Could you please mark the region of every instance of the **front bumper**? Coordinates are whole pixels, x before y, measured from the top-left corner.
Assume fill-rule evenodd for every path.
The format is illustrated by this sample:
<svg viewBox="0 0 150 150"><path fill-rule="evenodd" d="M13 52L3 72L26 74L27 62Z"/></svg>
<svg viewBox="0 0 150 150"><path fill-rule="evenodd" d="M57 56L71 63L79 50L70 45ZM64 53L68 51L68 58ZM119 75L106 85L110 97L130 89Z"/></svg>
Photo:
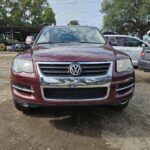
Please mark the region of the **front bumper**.
<svg viewBox="0 0 150 150"><path fill-rule="evenodd" d="M114 80L113 73L113 63L111 63L109 70L106 75L102 76L88 77L47 77L40 73L40 71L37 66L37 76L32 75L28 76L29 75L24 73L22 74L16 74L12 73L12 93L14 97L14 100L20 102L25 102L36 105L47 105L80 105L109 105L119 103L123 102L122 101L130 99L132 97L134 90L134 73L123 74L118 77L117 75L115 79ZM103 97L80 99L62 99L46 98L43 91L44 88L54 89L55 88L61 89L68 88L75 89L79 88L83 89L92 88L100 88L103 87L107 88L107 92L105 96Z"/></svg>
<svg viewBox="0 0 150 150"><path fill-rule="evenodd" d="M145 71L146 72L150 72L150 60L148 60L140 59L138 63L138 65L139 69Z"/></svg>

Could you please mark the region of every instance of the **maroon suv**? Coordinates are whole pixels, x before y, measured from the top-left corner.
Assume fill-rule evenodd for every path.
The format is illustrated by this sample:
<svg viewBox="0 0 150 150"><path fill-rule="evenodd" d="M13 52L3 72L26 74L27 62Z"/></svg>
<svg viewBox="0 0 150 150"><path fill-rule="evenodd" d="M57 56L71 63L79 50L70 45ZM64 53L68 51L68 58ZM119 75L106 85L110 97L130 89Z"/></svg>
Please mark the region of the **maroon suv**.
<svg viewBox="0 0 150 150"><path fill-rule="evenodd" d="M32 45L32 48L19 54L15 57L12 65L11 80L12 93L14 98L14 102L17 109L23 111L23 112L28 111L35 107L46 106L57 106L96 105L111 105L117 108L122 109L126 107L133 95L135 82L134 71L131 61L129 56L121 52L114 50L104 38L98 29L94 27L73 26L53 27L48 26L41 31ZM33 41L28 41L29 44Z"/></svg>

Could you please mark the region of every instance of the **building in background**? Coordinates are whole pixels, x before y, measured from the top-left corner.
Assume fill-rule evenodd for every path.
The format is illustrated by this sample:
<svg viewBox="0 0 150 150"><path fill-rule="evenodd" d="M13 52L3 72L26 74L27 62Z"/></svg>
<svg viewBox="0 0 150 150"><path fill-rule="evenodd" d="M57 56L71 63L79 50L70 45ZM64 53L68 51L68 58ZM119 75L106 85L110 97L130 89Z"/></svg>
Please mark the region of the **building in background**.
<svg viewBox="0 0 150 150"><path fill-rule="evenodd" d="M13 46L15 44L22 42L24 42L27 36L32 35L36 36L40 31L43 27L41 26L0 26L0 49L1 51L6 50L6 47L9 46Z"/></svg>

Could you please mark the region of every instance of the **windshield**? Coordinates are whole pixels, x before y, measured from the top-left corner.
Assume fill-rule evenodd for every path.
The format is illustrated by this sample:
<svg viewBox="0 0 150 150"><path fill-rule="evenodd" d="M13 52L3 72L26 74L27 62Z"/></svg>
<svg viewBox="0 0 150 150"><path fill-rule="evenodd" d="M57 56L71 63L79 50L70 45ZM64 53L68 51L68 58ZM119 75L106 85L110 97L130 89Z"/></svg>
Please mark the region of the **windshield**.
<svg viewBox="0 0 150 150"><path fill-rule="evenodd" d="M71 42L80 43L86 43L101 44L105 43L105 41L103 37L97 28L87 27L73 27L75 26L69 27L69 26L67 27L58 27L48 28L44 29L44 30L39 37L37 41L37 44L48 43L54 43L52 44L59 43L73 43Z"/></svg>

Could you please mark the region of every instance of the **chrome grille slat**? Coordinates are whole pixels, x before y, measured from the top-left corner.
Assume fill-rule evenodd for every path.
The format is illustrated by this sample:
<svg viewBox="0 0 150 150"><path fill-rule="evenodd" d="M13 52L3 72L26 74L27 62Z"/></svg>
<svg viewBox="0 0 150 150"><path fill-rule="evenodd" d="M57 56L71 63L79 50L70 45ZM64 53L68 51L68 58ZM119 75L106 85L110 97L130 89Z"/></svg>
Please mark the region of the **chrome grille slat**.
<svg viewBox="0 0 150 150"><path fill-rule="evenodd" d="M86 71L82 71L82 73L96 73L101 72L99 73L103 72L106 72L106 70L84 70Z"/></svg>
<svg viewBox="0 0 150 150"><path fill-rule="evenodd" d="M47 63L45 62L43 63L39 63L38 66L40 70L40 71L43 75L50 76L54 76L52 75L59 76L66 74L64 75L67 76L71 76L70 72L69 71L69 67L72 62L68 63L69 62L61 62L57 63L59 62L54 63L56 62L51 63L47 62ZM89 62L79 62L80 66L81 64L82 71L80 75L81 76L88 76L86 75L91 76L106 75L108 73L111 63L112 62L94 62L96 63L92 62L91 63Z"/></svg>
<svg viewBox="0 0 150 150"><path fill-rule="evenodd" d="M40 66L41 69L60 69L60 66ZM68 67L62 67L61 65L61 69L66 69Z"/></svg>
<svg viewBox="0 0 150 150"><path fill-rule="evenodd" d="M54 74L53 73L57 74L66 73L70 73L67 71L60 71L52 70L50 71L46 70L41 71L44 73L50 73Z"/></svg>
<svg viewBox="0 0 150 150"><path fill-rule="evenodd" d="M83 69L90 69L88 68L92 69L96 69L107 68L109 66L82 66Z"/></svg>

